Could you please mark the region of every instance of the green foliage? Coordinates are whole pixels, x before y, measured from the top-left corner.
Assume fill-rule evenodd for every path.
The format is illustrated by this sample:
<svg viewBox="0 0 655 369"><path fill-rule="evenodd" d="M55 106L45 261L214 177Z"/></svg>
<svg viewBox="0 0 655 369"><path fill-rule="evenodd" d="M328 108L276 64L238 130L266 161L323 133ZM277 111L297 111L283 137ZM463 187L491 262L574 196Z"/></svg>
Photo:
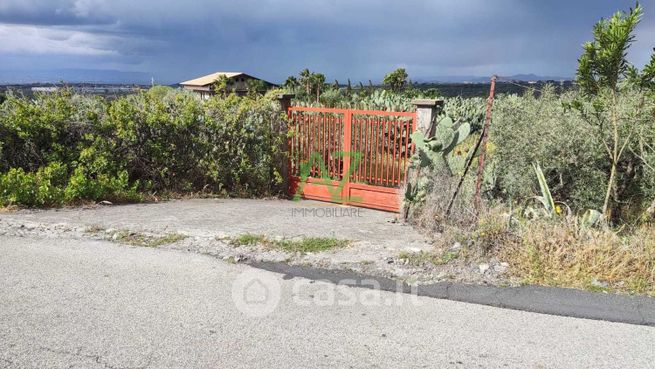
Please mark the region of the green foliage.
<svg viewBox="0 0 655 369"><path fill-rule="evenodd" d="M193 94L165 87L157 87L145 92L118 98L110 102L103 99L74 95L67 91L28 99L12 95L0 108L0 205L53 206L84 200L108 200L114 202L140 201L147 192L187 192L202 191L226 195L259 196L276 192L281 181L277 168L284 155L279 149L283 136L279 128L283 118L272 93L266 96L237 97L233 95L203 101Z"/></svg>
<svg viewBox="0 0 655 369"><path fill-rule="evenodd" d="M583 45L584 52L580 58L577 74L577 81L582 90L589 94L597 94L601 89L606 88L616 90L621 79L627 76L630 66L626 58L628 49L635 38L633 33L643 14L643 8L638 5L627 13L618 11L608 19L602 19L595 25L593 30L594 40Z"/></svg>
<svg viewBox="0 0 655 369"><path fill-rule="evenodd" d="M254 246L258 245L267 247L276 248L289 252L307 253L310 252L320 252L332 249L345 247L352 243L351 241L342 239L323 237L309 237L298 239L288 239L274 240L260 234L253 234L247 233L229 239L229 244L236 247L243 246Z"/></svg>
<svg viewBox="0 0 655 369"><path fill-rule="evenodd" d="M142 196L139 192L139 181L130 184L127 172L123 171L114 176L101 173L92 176L85 167L79 166L72 174L64 191L66 202L72 202L79 199L96 200L107 200L118 203L123 202L136 202L142 200Z"/></svg>
<svg viewBox="0 0 655 369"><path fill-rule="evenodd" d="M556 207L549 187L543 172L539 164L535 163L533 166L539 185L541 196L537 196L536 198L542 205L544 210L547 217L553 217L557 215Z"/></svg>
<svg viewBox="0 0 655 369"><path fill-rule="evenodd" d="M356 108L375 110L396 111L408 111L412 109L411 99L402 94L395 93L385 90L375 90L374 92L368 95L354 95L352 98L352 102Z"/></svg>
<svg viewBox="0 0 655 369"><path fill-rule="evenodd" d="M453 158L455 148L467 139L472 130L469 122L463 121L456 124L450 116L446 115L442 115L437 124L434 137L426 137L422 132L418 131L414 132L411 136L411 140L415 146L415 153L411 160L411 166L416 172L420 174L414 183L408 183L406 188L405 197L405 201L410 203L419 204L424 201L433 185L430 181L430 175L436 171L440 171L447 170L451 176L463 172L465 161L455 160Z"/></svg>
<svg viewBox="0 0 655 369"><path fill-rule="evenodd" d="M493 186L487 195L502 199L522 202L529 201L539 190L535 185L533 163L539 162L554 198L566 202L571 207L581 209L601 207L603 197L603 187L606 180L606 164L604 150L593 137L593 133L578 114L567 107L569 103L576 100L580 97L578 93L572 92L557 96L552 88L545 88L538 97L533 94L502 96L495 99L490 136L490 155L494 170Z"/></svg>
<svg viewBox="0 0 655 369"><path fill-rule="evenodd" d="M641 104L631 110L636 113L626 118L623 101L624 95L630 94L635 86L639 88L650 86L655 75L655 54L641 73L627 61L627 52L635 38L633 33L643 14L643 9L638 5L628 12L617 12L609 19L602 19L594 26L594 40L584 44L584 52L579 61L577 81L583 91L587 94L588 98L577 102L572 105L584 115L586 123L590 123L607 152L607 160L610 164L603 205L603 213L608 219L617 217L614 207L621 200L619 194L622 178L625 173L621 165L624 160L626 152L633 143L641 112ZM622 83L625 79L629 83ZM585 106L591 104L591 108Z"/></svg>
<svg viewBox="0 0 655 369"><path fill-rule="evenodd" d="M388 86L391 90L396 92L400 91L404 88L407 83L408 74L404 68L399 68L384 76L383 83Z"/></svg>
<svg viewBox="0 0 655 369"><path fill-rule="evenodd" d="M299 96L300 100L309 101L314 101L318 103L320 99L321 91L325 90L325 86L326 76L320 73L316 73L312 72L308 69L304 69L299 74L299 78L297 79L292 76L288 78L285 87L290 88L295 92L295 89L298 85L302 87L302 91L298 91L301 96Z"/></svg>
<svg viewBox="0 0 655 369"><path fill-rule="evenodd" d="M290 91L295 93L300 85L300 83L296 77L294 76L289 76L286 80L283 85L284 88L289 90Z"/></svg>
<svg viewBox="0 0 655 369"><path fill-rule="evenodd" d="M343 95L340 89L330 88L323 92L320 96L320 105L328 108L332 108L339 107L343 99Z"/></svg>
<svg viewBox="0 0 655 369"><path fill-rule="evenodd" d="M348 246L352 241L347 240L325 237L308 237L297 240L289 240L273 241L272 245L285 251L290 252L308 253L312 251L312 253L325 251L337 248L342 248Z"/></svg>
<svg viewBox="0 0 655 369"><path fill-rule="evenodd" d="M466 121L471 127L471 131L476 132L481 130L484 122L486 105L486 100L481 98L467 98L455 97L453 98L448 98L444 99L444 110L455 122Z"/></svg>
<svg viewBox="0 0 655 369"><path fill-rule="evenodd" d="M594 209L588 209L580 218L580 226L588 228L593 227L597 225L602 221L603 217L602 213Z"/></svg>
<svg viewBox="0 0 655 369"><path fill-rule="evenodd" d="M214 92L219 95L223 96L227 96L229 93L234 83L234 81L226 76L227 75L220 75L216 80L214 84Z"/></svg>
<svg viewBox="0 0 655 369"><path fill-rule="evenodd" d="M254 95L258 94L262 94L266 91L267 87L266 83L262 80L256 79L250 79L246 81L247 87L247 89L249 94Z"/></svg>
<svg viewBox="0 0 655 369"><path fill-rule="evenodd" d="M30 206L57 206L64 202L64 192L62 189L66 182L66 167L58 163L53 163L46 167L40 168L34 173L25 172L22 168L11 168L8 172L0 174L0 206L5 206L17 204L22 204Z"/></svg>

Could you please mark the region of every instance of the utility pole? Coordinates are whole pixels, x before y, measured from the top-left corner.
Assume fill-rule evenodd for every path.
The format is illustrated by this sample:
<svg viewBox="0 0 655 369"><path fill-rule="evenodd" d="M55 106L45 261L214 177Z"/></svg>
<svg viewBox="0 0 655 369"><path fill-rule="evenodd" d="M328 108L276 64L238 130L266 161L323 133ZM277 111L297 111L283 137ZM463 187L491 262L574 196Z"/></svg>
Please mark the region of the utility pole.
<svg viewBox="0 0 655 369"><path fill-rule="evenodd" d="M475 203L474 203L476 211L479 213L481 205L481 190L484 172L485 162L485 157L487 149L487 145L489 132L492 114L492 110L494 99L495 83L497 78L494 74L491 79L491 84L489 97L487 102L487 106L485 120L481 138L481 143L477 174L476 184Z"/></svg>

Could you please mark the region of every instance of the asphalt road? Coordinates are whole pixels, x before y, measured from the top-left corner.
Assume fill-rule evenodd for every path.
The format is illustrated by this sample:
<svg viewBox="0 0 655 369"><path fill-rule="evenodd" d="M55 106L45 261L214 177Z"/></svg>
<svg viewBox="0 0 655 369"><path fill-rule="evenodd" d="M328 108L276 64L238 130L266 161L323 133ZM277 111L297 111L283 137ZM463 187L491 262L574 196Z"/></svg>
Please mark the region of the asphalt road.
<svg viewBox="0 0 655 369"><path fill-rule="evenodd" d="M176 251L122 246L108 242L67 239L46 239L0 236L0 368L186 368L227 367L231 368L400 367L633 368L653 367L655 360L655 328L643 326L538 314L445 300L342 286L281 275L243 265L233 265L207 256Z"/></svg>

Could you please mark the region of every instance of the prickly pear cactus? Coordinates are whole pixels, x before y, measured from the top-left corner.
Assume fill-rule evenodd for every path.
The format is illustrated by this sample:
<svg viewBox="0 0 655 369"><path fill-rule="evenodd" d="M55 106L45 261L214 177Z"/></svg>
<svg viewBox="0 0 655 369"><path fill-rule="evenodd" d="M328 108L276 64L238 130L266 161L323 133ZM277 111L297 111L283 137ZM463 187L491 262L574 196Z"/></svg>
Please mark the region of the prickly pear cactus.
<svg viewBox="0 0 655 369"><path fill-rule="evenodd" d="M436 129L434 137L426 138L422 132L414 132L411 137L416 148L415 153L415 159L412 163L418 163L419 167L424 168L435 168L439 165L444 165L448 167L449 163L457 164L451 160L451 156L453 155L455 148L467 139L471 133L471 126L467 121L456 125L449 116L444 116L439 119ZM450 167L451 173L454 171Z"/></svg>
<svg viewBox="0 0 655 369"><path fill-rule="evenodd" d="M413 106L410 99L400 94L396 94L385 90L375 90L373 93L360 99L356 99L355 103L356 107L364 109L395 111L410 111Z"/></svg>
<svg viewBox="0 0 655 369"><path fill-rule="evenodd" d="M454 150L467 139L471 133L471 127L468 122L464 122L456 124L450 116L444 115L439 118L436 128L434 137L426 138L422 132L416 131L410 136L415 146L415 152L411 162L412 169L422 174L413 182L408 182L405 194L405 201L412 203L419 203L423 201L427 195L430 185L428 177L424 174L436 169L447 168L453 176L463 171L467 160L466 155L461 155Z"/></svg>

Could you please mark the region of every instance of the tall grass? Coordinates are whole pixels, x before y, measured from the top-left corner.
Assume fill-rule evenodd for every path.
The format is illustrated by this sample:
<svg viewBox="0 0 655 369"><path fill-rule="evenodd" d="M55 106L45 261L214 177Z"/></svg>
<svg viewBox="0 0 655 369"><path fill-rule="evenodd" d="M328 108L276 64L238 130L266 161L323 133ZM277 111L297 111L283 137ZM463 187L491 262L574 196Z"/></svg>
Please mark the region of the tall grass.
<svg viewBox="0 0 655 369"><path fill-rule="evenodd" d="M651 225L644 225L634 229L618 232L608 228L592 229L581 226L578 219L573 217L550 220L546 219L520 222L514 229L505 232L501 243L493 251L500 259L511 263L510 273L527 283L544 285L592 289L603 289L631 293L640 293L655 296L655 228Z"/></svg>

